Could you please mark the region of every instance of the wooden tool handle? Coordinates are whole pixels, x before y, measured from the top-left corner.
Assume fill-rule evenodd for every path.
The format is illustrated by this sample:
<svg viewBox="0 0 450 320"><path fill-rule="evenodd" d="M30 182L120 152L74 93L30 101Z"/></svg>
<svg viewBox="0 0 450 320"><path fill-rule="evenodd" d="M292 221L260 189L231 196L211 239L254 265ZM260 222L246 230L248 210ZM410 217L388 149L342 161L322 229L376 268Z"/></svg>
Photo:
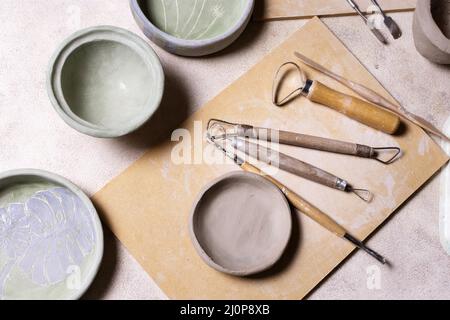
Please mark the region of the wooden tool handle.
<svg viewBox="0 0 450 320"><path fill-rule="evenodd" d="M368 146L330 139L295 133L293 132L284 131L246 126L242 126L243 130L239 130L237 131L240 137L249 138L299 147L349 155L367 158L371 158L374 156L375 152L373 148Z"/></svg>
<svg viewBox="0 0 450 320"><path fill-rule="evenodd" d="M309 180L332 188L337 189L339 184L339 178L319 168L290 156L265 147L258 144L251 143L247 141L237 139L235 143L235 148L254 158L285 171Z"/></svg>
<svg viewBox="0 0 450 320"><path fill-rule="evenodd" d="M305 135L298 134L284 131L279 131L279 137L280 143L289 145L330 152L356 156L365 158L369 158L373 157L374 153L374 149L368 146L347 142L324 138Z"/></svg>
<svg viewBox="0 0 450 320"><path fill-rule="evenodd" d="M344 114L353 119L373 128L389 134L394 134L397 130L400 124L400 118L392 113L375 105L355 97L338 92L326 86L318 81L314 81L307 97L312 101L332 108Z"/></svg>
<svg viewBox="0 0 450 320"><path fill-rule="evenodd" d="M266 175L263 171L248 163L241 164L242 170L249 172L257 174L265 178L271 182L279 188L283 193L291 204L298 210L305 214L313 220L328 230L340 237L344 237L346 234L346 230L337 223L327 215L312 205L271 176Z"/></svg>
<svg viewBox="0 0 450 320"><path fill-rule="evenodd" d="M428 121L410 112L398 103L394 104L373 90L358 83L349 80L329 70L298 52L295 52L295 55L306 64L341 83L351 89L360 96L374 104L384 107L400 117L410 121L427 131L436 135L450 142L450 138Z"/></svg>

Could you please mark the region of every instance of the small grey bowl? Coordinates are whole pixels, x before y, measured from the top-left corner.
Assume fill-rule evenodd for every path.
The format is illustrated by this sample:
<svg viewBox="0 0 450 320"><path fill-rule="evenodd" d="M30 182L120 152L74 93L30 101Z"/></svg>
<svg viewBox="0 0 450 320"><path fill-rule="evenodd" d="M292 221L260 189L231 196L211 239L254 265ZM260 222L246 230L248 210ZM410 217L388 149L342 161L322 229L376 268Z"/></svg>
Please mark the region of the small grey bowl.
<svg viewBox="0 0 450 320"><path fill-rule="evenodd" d="M216 33L207 38L191 39L178 37L157 27L155 23L149 19L148 0L130 0L131 11L138 25L143 32L149 39L162 48L174 54L193 57L208 55L222 50L234 42L241 34L245 29L251 18L254 8L255 0L241 0L242 6L239 17L235 19L234 24L229 21L228 29ZM220 5L212 8L213 14L209 15L205 14L203 9L198 17L192 17L196 6L200 7L202 2L197 0L192 7L192 13L186 15L187 19L179 19L183 7L177 1L175 13L169 11L164 7L164 14L165 24L169 30L171 27L167 25L173 20L180 21L172 30L183 29L182 22L185 22L184 28L190 24L194 26L198 26L198 21L205 16L210 19L213 24L218 22L214 19L213 15L230 18L230 16ZM174 20L171 15L175 14ZM166 2L161 2L164 6ZM168 5L168 8L173 7Z"/></svg>
<svg viewBox="0 0 450 320"><path fill-rule="evenodd" d="M82 30L72 35L61 44L52 58L49 67L47 78L47 88L50 99L56 111L68 125L82 133L99 138L114 138L126 135L136 130L149 120L161 103L164 89L164 75L161 63L155 52L143 39L128 31L120 28L109 26L100 26Z"/></svg>
<svg viewBox="0 0 450 320"><path fill-rule="evenodd" d="M193 205L189 222L189 231L191 240L195 249L203 261L215 270L235 276L247 276L260 273L271 268L280 260L290 240L292 232L292 223L291 208L284 194L273 184L266 179L258 175L242 171L234 171L216 179L203 188Z"/></svg>

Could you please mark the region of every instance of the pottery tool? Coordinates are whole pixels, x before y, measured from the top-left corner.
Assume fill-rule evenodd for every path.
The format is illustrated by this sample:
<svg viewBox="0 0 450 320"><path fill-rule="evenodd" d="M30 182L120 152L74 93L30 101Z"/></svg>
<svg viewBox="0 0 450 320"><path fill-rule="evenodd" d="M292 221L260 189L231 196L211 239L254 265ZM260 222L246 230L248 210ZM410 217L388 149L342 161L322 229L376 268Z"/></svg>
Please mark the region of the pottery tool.
<svg viewBox="0 0 450 320"><path fill-rule="evenodd" d="M295 62L286 62L280 66L275 75L273 86L273 103L279 107L283 106L297 97L304 96L313 102L329 107L359 122L377 130L390 134L394 134L398 129L400 125L400 120L397 115L373 104L360 99L337 91L327 86L316 80L312 80L308 79L304 71ZM295 67L300 79L299 86L292 91L285 98L278 99L278 93L281 82L280 76L285 68L290 66Z"/></svg>
<svg viewBox="0 0 450 320"><path fill-rule="evenodd" d="M369 248L364 244L348 233L345 229L326 214L308 202L274 178L268 175L258 168L245 161L235 154L229 151L215 140L214 137L208 136L208 141L213 144L227 156L231 159L245 171L257 174L263 177L278 187L294 207L331 232L342 238L347 240L357 247L363 250L383 264L387 264L387 260L382 256Z"/></svg>
<svg viewBox="0 0 450 320"><path fill-rule="evenodd" d="M372 147L365 145L325 138L286 131L250 126L252 125L232 123L223 120L215 119L211 119L208 123L207 129L209 133L214 130L218 133L212 135L219 139L222 136L233 136L258 140L311 149L328 152L341 154L376 160L381 163L388 165L396 161L401 154L401 149L397 147Z"/></svg>
<svg viewBox="0 0 450 320"><path fill-rule="evenodd" d="M397 23L390 17L386 15L386 14L379 4L377 0L371 0L374 5L378 8L380 12L383 16L385 25L388 28L394 39L397 39L401 37L402 33Z"/></svg>
<svg viewBox="0 0 450 320"><path fill-rule="evenodd" d="M373 198L372 193L366 189L353 188L347 181L310 164L285 154L263 146L261 145L246 141L235 137L231 141L233 148L269 165L275 166L280 169L298 176L335 189L346 192L352 192L365 202L370 202Z"/></svg>
<svg viewBox="0 0 450 320"><path fill-rule="evenodd" d="M352 0L347 0L347 1L350 5L358 14L364 21L371 31L380 42L384 44L387 44L387 42L382 33L377 29L373 26L370 25L370 21L369 20L360 9L358 5Z"/></svg>
<svg viewBox="0 0 450 320"><path fill-rule="evenodd" d="M279 0L257 0L254 19L258 21L273 20L302 19L308 19L315 16L323 17L332 16L332 17L353 15L357 13L344 1L340 0L297 0L293 1ZM380 4L382 5L385 12L413 11L416 6L416 0L380 0ZM361 8L370 8L370 0L357 0Z"/></svg>
<svg viewBox="0 0 450 320"><path fill-rule="evenodd" d="M315 62L299 52L294 52L295 56L301 60L305 64L337 81L355 92L365 99L375 104L385 108L403 118L412 122L428 132L448 141L450 141L448 136L426 120L410 112L403 107L392 103L371 89L356 82L352 81L340 76L321 65Z"/></svg>

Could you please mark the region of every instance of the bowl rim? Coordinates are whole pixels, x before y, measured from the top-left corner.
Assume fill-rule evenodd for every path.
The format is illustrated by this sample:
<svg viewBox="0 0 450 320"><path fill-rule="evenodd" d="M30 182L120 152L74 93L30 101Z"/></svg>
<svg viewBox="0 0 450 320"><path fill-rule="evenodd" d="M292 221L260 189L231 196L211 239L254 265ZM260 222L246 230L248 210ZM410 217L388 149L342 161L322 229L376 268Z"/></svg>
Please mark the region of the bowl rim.
<svg viewBox="0 0 450 320"><path fill-rule="evenodd" d="M47 92L52 105L61 118L70 126L74 129L82 133L99 138L116 138L127 135L143 126L153 115L157 110L161 103L163 98L165 83L165 77L160 58L149 44L137 35L125 29L113 26L105 25L86 28L74 33L64 40L58 47L50 60L47 71ZM148 110L130 124L121 128L107 128L93 124L83 119L74 113L70 108L64 97L59 79L61 71L70 54L85 44L101 40L115 41L126 46L138 54L146 63L154 68L156 86L155 95L157 96L144 106ZM104 37L101 33L110 33L116 37L113 39ZM89 36L98 37L85 42L81 41L84 38L88 38ZM147 54L145 56L139 52L141 50ZM77 40L81 42L76 44Z"/></svg>
<svg viewBox="0 0 450 320"><path fill-rule="evenodd" d="M422 1L418 1L415 15L416 15L422 29L429 41L445 54L450 54L450 38L447 37L438 25L431 11L431 0Z"/></svg>
<svg viewBox="0 0 450 320"><path fill-rule="evenodd" d="M293 227L291 206L282 191L268 180L256 174L244 171L232 171L215 179L202 188L202 189L195 200L191 210L189 221L189 234L193 245L202 260L209 266L218 271L235 276L248 276L258 274L271 268L279 261L285 252L292 236L292 231ZM197 209L203 197L211 188L220 183L234 177L243 177L247 179L254 179L270 188L281 197L283 205L285 208L281 214L285 215L286 221L289 231L285 233L285 238L279 243L282 243L281 250L271 259L263 265L252 268L240 270L231 270L219 264L215 261L206 253L201 244L194 229L194 221L197 214Z"/></svg>
<svg viewBox="0 0 450 320"><path fill-rule="evenodd" d="M233 27L229 29L224 33L219 35L212 38L199 40L185 39L179 38L172 35L162 30L155 26L145 14L142 9L137 0L130 0L130 2L132 9L138 16L141 21L144 25L144 28L148 28L152 34L156 34L162 38L165 42L174 44L178 46L183 47L190 49L196 49L199 47L207 46L219 43L227 39L231 36L240 31L240 30L248 21L253 12L255 4L255 0L246 0L247 4L244 10L242 15Z"/></svg>
<svg viewBox="0 0 450 320"><path fill-rule="evenodd" d="M82 288L72 295L67 298L67 300L79 300L87 291L89 289L98 273L103 258L104 250L104 236L102 224L97 211L88 196L78 187L67 179L57 174L48 171L37 169L16 169L3 172L0 173L0 182L11 178L23 176L34 176L58 184L67 188L80 198L87 207L92 216L97 237L97 247L96 254L93 258L93 266Z"/></svg>

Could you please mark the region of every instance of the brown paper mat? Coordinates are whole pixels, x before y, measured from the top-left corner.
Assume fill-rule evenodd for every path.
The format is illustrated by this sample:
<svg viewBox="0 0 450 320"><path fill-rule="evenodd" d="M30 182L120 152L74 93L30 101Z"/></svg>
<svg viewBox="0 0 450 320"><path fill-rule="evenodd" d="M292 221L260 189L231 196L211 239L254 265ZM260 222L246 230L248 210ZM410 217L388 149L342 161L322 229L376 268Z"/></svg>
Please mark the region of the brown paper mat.
<svg viewBox="0 0 450 320"><path fill-rule="evenodd" d="M326 231L303 215L294 215L294 234L288 251L274 270L260 277L242 278L228 276L212 270L199 258L191 244L188 233L188 220L191 207L200 189L211 180L226 172L239 169L232 165L176 165L170 160L174 143L167 141L151 149L139 160L92 198L111 229L168 296L175 299L301 299L352 252L353 246ZM447 157L441 150L421 129L409 124L404 134L396 139L359 124L327 108L313 104L305 99L298 99L282 110L271 105L271 87L273 74L281 63L294 59L293 51L298 50L334 71L370 87L389 98L388 94L377 81L316 17L308 23L243 76L187 120L182 127L194 133L194 121L202 121L205 127L208 119L215 117L257 125L358 142L374 146L399 145L405 153L402 159L390 166L384 166L374 161L283 146L282 151L310 162L351 181L356 185L370 188L377 196L369 206L352 195L333 190L281 172L276 176L285 184L329 214L363 240L371 233L447 161ZM329 79L307 69L309 75L341 90L346 90Z"/></svg>
<svg viewBox="0 0 450 320"><path fill-rule="evenodd" d="M349 5L346 0L256 0L255 17L256 20L268 20L287 19L306 18L316 16L354 15L356 13ZM380 5L386 12L412 10L416 7L416 0L378 0ZM363 12L366 12L372 4L370 0L355 0L355 1Z"/></svg>

